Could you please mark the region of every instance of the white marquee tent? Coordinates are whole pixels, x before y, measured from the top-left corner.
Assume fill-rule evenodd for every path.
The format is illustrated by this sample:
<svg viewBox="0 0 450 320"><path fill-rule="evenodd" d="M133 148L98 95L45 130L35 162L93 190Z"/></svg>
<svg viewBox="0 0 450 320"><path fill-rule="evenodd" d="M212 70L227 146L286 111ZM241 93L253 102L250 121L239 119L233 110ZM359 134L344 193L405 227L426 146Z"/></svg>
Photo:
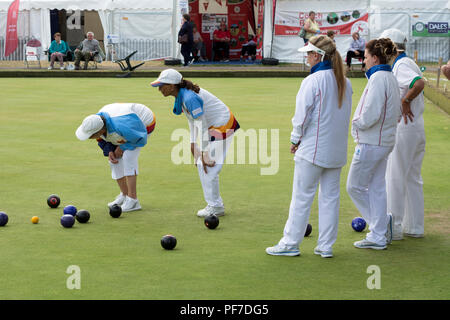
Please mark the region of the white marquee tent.
<svg viewBox="0 0 450 320"><path fill-rule="evenodd" d="M105 43L109 35L116 35L120 41L135 40L135 42L128 42L129 47L125 51L129 53L135 50L134 46L149 40L166 43L163 52L148 52L142 59L149 59L167 56L174 57L179 56L176 36L181 24L181 15L180 0L59 0L20 0L18 27L18 39L34 37L40 40L43 48L48 48L52 40L50 28L50 10L54 9L63 10L94 10L98 12L104 32ZM5 37L7 12L12 0L0 0L0 39Z"/></svg>
<svg viewBox="0 0 450 320"><path fill-rule="evenodd" d="M368 13L367 27L363 37L368 40L379 36L383 30L394 27L403 30L408 36L408 50L419 50L419 57L428 61L436 61L439 56L449 60L450 48L450 32L445 37L419 36L412 31L415 25L434 21L450 24L450 0L274 0L264 0L264 29L263 54L265 58L272 57L284 62L303 62L303 56L296 50L303 45L303 40L295 34L281 35L274 32L274 24L279 23L288 23L292 17L298 21L298 12L342 12L356 10ZM50 20L50 9L79 10L94 10L98 12L104 32L105 41L109 35L117 35L124 52L129 53L137 49L141 54L145 50L145 56L138 56L141 60L166 57L180 57L176 39L181 20L181 7L187 6L188 0L30 0L21 0L18 24L18 39L34 37L40 40L44 48L48 47L51 41ZM4 40L8 7L13 0L0 0L0 42ZM336 35L336 43L339 51L344 57L351 44L351 35ZM141 43L146 50L138 49ZM163 43L163 45L152 45L156 43ZM1 60L4 53L0 52ZM275 16L273 11L275 6Z"/></svg>
<svg viewBox="0 0 450 320"><path fill-rule="evenodd" d="M429 61L437 61L438 57L449 59L450 38L449 33L442 37L431 36L425 37L416 36L413 32L413 27L416 23L439 22L449 27L450 21L450 0L410 0L406 1L400 0L265 0L264 27L264 57L276 58L284 62L303 62L303 55L296 50L304 45L304 41L295 34L289 35L279 35L274 32L274 15L275 22L289 24L289 19L298 17L299 12L343 12L357 9L368 13L367 30L364 35L365 40L369 40L378 37L386 28L397 28L405 32L408 37L408 48L412 50L419 49L419 58ZM344 57L350 45L352 40L350 35L338 35L335 39L339 51ZM275 15L273 11L275 6Z"/></svg>

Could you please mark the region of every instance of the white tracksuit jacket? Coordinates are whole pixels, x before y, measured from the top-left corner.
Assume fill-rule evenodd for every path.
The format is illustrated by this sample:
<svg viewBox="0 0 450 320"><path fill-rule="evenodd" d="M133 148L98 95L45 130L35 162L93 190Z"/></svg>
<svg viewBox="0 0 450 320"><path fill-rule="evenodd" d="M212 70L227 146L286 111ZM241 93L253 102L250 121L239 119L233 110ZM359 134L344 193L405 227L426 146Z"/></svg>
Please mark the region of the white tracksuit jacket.
<svg viewBox="0 0 450 320"><path fill-rule="evenodd" d="M379 146L393 146L395 143L396 127L401 115L401 106L400 93L397 81L392 73L393 72L380 70L371 75L354 114L351 133L356 143L360 143Z"/></svg>
<svg viewBox="0 0 450 320"><path fill-rule="evenodd" d="M295 155L295 160L305 159L313 164L326 168L339 168L344 166L347 161L347 153L348 129L352 103L351 98L353 92L350 81L347 78L346 91L341 108L338 108L338 104L336 100L337 85L334 74L332 69L317 71L305 78L302 83L296 99L296 109L295 114L292 120L293 128L291 135L291 142L295 144L301 141L298 149Z"/></svg>

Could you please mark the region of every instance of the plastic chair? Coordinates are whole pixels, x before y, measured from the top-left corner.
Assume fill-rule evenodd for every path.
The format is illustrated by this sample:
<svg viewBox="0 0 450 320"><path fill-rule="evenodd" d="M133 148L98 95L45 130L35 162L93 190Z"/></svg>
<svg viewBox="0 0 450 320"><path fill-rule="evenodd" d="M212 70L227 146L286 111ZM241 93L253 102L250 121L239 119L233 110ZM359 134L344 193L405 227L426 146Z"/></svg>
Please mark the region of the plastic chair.
<svg viewBox="0 0 450 320"><path fill-rule="evenodd" d="M29 62L33 61L34 62L38 62L39 68L41 68L40 57L41 50L42 46L40 41L33 37L26 44L25 48L25 52L24 61L28 69L30 66Z"/></svg>
<svg viewBox="0 0 450 320"><path fill-rule="evenodd" d="M122 59L117 60L113 60L113 62L117 63L120 67L122 71L128 71L130 72L143 65L146 62L143 62L134 66L131 66L130 61L130 59L133 55L137 53L137 51L135 51L126 57ZM126 67L124 63L124 61L126 63Z"/></svg>

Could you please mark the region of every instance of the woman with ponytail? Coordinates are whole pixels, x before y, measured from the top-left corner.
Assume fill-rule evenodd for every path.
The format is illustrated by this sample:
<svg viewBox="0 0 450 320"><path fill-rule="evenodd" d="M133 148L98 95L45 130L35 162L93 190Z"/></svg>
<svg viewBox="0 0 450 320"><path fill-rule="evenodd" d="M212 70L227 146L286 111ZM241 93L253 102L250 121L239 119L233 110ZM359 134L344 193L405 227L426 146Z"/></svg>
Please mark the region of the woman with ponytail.
<svg viewBox="0 0 450 320"><path fill-rule="evenodd" d="M398 54L395 45L389 38L373 39L367 43L365 51L365 63L368 70L366 74L368 81L354 114L351 131L354 139L357 144L355 150L347 181L347 192L357 208L369 226L369 232L363 240L355 242L354 246L358 248L367 248L379 250L386 249L392 238L392 216L387 213L387 203L385 175L388 157L392 150L395 143L397 124L401 115L401 104L399 87L396 79L391 71L391 67L388 63Z"/></svg>
<svg viewBox="0 0 450 320"><path fill-rule="evenodd" d="M224 205L219 190L219 174L225 161L227 149L231 143L234 132L240 128L239 124L231 111L222 101L206 90L183 78L179 72L173 69L163 70L157 79L150 84L154 87L159 87L159 90L165 97L174 95L175 99L173 113L177 115L184 113L188 120L190 131L191 152L194 157L194 162L197 167L203 190L204 196L207 205L204 209L197 211L197 216L202 217L209 215L224 216ZM198 136L200 142L198 147L196 142Z"/></svg>
<svg viewBox="0 0 450 320"><path fill-rule="evenodd" d="M323 34L311 38L306 46L298 50L307 53L307 61L311 68L311 74L303 80L296 98L296 109L292 122L293 128L290 141L291 145L290 150L294 155L295 164L292 197L288 219L285 226L283 236L277 245L266 249L266 253L272 255L295 256L300 255L299 247L304 237L308 222L312 203L319 184L319 237L314 253L328 259L333 256L332 247L337 238L340 190L340 178L341 168L347 163L347 150L348 132L352 102L352 90L350 81L344 76L344 66L340 55L333 40Z"/></svg>

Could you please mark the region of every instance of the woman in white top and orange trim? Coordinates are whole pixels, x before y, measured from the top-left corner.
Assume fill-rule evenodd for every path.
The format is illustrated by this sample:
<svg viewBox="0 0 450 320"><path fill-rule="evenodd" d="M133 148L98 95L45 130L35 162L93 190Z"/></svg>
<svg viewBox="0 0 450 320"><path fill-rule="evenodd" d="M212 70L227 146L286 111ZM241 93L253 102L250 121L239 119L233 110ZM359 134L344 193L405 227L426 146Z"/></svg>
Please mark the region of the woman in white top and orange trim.
<svg viewBox="0 0 450 320"><path fill-rule="evenodd" d="M191 150L197 167L203 190L204 196L207 205L204 209L197 211L197 216L202 217L212 214L218 216L224 215L224 205L219 190L219 175L226 157L226 151L232 140L234 132L239 128L239 124L231 111L222 101L206 90L183 78L179 72L173 69L167 69L162 71L157 80L150 84L154 87L159 87L160 92L166 97L171 96L176 97L173 112L177 115L184 113L188 120L190 131ZM198 134L200 142L198 149L196 142Z"/></svg>
<svg viewBox="0 0 450 320"><path fill-rule="evenodd" d="M332 39L324 35L319 35L311 38L307 46L298 50L308 53L307 61L311 67L311 74L303 80L296 98L296 110L292 121L293 129L291 135L291 153L295 153L295 166L293 188L288 220L285 225L282 239L275 246L266 248L266 253L272 255L295 256L300 255L299 247L305 234L312 204L319 184L319 236L314 253L328 259L333 256L332 247L337 238L340 190L340 177L341 169L347 162L348 127L350 122L352 89L350 81L344 76L344 65Z"/></svg>
<svg viewBox="0 0 450 320"><path fill-rule="evenodd" d="M368 81L353 117L351 134L357 144L355 150L347 181L347 192L357 208L369 226L369 232L363 240L355 242L354 246L358 248L367 248L379 250L386 249L386 245L392 241L392 217L387 212L386 185L385 179L387 160L394 146L397 127L401 114L401 104L399 87L388 63L398 53L394 44L390 39L374 39L367 43L365 51L365 62L368 70L366 74Z"/></svg>

